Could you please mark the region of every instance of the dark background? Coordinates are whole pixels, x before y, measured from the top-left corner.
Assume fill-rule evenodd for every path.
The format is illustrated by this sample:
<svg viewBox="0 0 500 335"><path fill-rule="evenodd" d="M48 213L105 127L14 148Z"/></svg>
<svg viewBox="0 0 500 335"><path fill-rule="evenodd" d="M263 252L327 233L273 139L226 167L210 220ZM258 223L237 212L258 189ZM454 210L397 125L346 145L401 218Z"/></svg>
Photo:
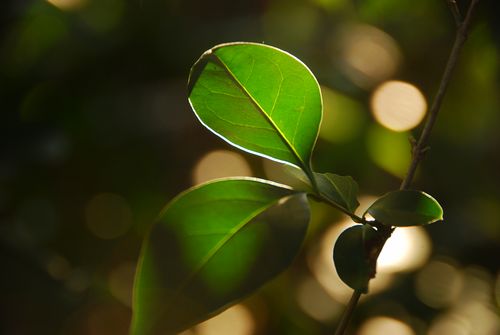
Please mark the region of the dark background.
<svg viewBox="0 0 500 335"><path fill-rule="evenodd" d="M191 176L201 157L212 150L237 151L202 127L191 112L186 95L187 76L191 66L204 51L219 43L234 41L262 42L287 50L307 63L331 98L325 100L325 119L330 112L334 125L327 130L345 135L319 138L313 160L316 170L352 175L360 184L361 195L379 195L398 187L407 162L407 133L395 133L377 125L370 112L370 97L379 84L389 79L405 80L419 88L429 102L436 90L454 35L454 21L444 1L374 0L245 1L153 0L65 0L41 1L15 0L1 2L0 20L0 334L126 334L130 318L130 288L142 238L160 209L176 194L197 182ZM351 331L366 326L358 334L388 334L387 325L410 327L415 334L500 334L499 310L500 296L500 81L500 13L498 2L482 0L431 140L431 147L413 185L435 196L445 207L445 221L423 229L431 251L416 267L393 270L388 286L364 298L355 316ZM329 292L318 278L310 259L326 234L345 220L336 212L313 203L314 216L306 244L293 267L244 303L253 331L236 329L244 321L228 318L229 334L332 334L346 300ZM380 74L353 73L345 54L346 44L364 38L382 47L395 48L393 70ZM242 154L254 176L272 178L276 166L265 165L260 158ZM201 328L190 333L210 334ZM423 254L417 247L409 253Z"/></svg>

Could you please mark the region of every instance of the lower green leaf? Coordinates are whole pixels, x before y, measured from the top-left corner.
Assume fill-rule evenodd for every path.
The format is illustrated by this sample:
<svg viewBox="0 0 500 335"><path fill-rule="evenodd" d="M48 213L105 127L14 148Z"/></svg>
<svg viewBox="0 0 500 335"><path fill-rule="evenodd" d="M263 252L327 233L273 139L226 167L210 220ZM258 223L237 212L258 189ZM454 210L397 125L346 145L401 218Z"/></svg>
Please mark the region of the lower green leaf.
<svg viewBox="0 0 500 335"><path fill-rule="evenodd" d="M334 247L333 257L335 266L338 274L342 281L354 290L358 290L364 293L368 293L368 284L370 279L374 277L376 264L371 262L369 256L369 247L372 241L376 239L377 235L377 231L369 225L355 225L344 230L338 238Z"/></svg>
<svg viewBox="0 0 500 335"><path fill-rule="evenodd" d="M288 267L299 250L307 229L309 218L309 209L305 193L296 193L285 186L253 178L217 180L186 191L173 200L162 212L144 244L134 284L134 312L131 331L132 335L174 334L213 316L251 293Z"/></svg>
<svg viewBox="0 0 500 335"><path fill-rule="evenodd" d="M443 219L443 210L439 203L431 196L421 191L413 190L398 190L386 194L377 200L365 211L374 217L375 219L385 225L392 226L411 226L429 224Z"/></svg>

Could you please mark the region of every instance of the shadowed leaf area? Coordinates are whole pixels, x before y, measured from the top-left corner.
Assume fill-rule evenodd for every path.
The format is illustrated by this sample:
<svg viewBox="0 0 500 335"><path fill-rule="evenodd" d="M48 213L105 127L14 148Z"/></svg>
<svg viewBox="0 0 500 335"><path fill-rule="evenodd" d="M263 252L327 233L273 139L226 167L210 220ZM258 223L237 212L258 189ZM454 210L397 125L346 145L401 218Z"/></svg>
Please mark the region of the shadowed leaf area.
<svg viewBox="0 0 500 335"><path fill-rule="evenodd" d="M343 231L335 243L333 257L335 266L338 274L342 281L354 290L359 290L364 293L368 293L368 283L375 273L375 268L370 264L367 250L367 246L372 240L376 238L376 232L370 225L355 225Z"/></svg>
<svg viewBox="0 0 500 335"><path fill-rule="evenodd" d="M394 226L411 226L429 224L443 219L443 210L439 203L431 196L421 191L411 190L398 190L386 194L373 203L366 211L377 220L385 225Z"/></svg>
<svg viewBox="0 0 500 335"><path fill-rule="evenodd" d="M134 317L131 334L172 334L187 328L222 311L231 304L248 295L289 266L299 249L307 229L309 218L309 208L305 194L297 193L280 185L256 179L228 179L209 183L184 192L170 203L162 213L148 236L142 254L135 285Z"/></svg>

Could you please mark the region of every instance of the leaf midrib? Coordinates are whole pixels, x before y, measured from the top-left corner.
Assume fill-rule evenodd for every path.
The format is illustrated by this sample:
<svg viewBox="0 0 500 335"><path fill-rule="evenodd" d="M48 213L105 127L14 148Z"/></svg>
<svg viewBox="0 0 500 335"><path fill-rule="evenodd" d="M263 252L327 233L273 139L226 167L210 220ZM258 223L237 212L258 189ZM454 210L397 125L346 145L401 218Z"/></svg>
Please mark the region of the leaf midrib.
<svg viewBox="0 0 500 335"><path fill-rule="evenodd" d="M238 79L228 66L224 62L221 58L212 51L211 53L206 56L213 58L218 64L222 66L229 76L257 108L258 110L270 124L277 132L283 141L293 154L293 155L298 161L300 165L299 167L306 171L309 169L294 147L286 137L279 127L275 123L271 118L264 110L264 109L252 95Z"/></svg>
<svg viewBox="0 0 500 335"><path fill-rule="evenodd" d="M248 216L241 220L241 222L234 227L230 231L225 238L221 239L200 262L190 275L184 279L184 281L180 284L176 290L176 294L172 299L172 301L175 301L182 291L187 287L197 274L199 274L202 270L219 251L235 236L248 224L256 217L279 202L281 199L291 197L295 195L293 194L282 197L280 197L265 205L260 207L254 211ZM167 308L167 312L171 310L175 305L171 305L171 306Z"/></svg>

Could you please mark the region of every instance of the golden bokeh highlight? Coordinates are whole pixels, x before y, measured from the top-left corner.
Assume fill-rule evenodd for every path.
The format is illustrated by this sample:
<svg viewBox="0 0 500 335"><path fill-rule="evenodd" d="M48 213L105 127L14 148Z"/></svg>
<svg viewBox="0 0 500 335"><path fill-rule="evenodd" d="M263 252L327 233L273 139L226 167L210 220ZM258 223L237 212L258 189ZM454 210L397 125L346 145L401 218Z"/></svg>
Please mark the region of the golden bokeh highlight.
<svg viewBox="0 0 500 335"><path fill-rule="evenodd" d="M407 324L399 320L393 318L385 317L379 316L381 317L374 317L369 319L363 323L357 333L359 335L415 335L414 330Z"/></svg>
<svg viewBox="0 0 500 335"><path fill-rule="evenodd" d="M397 272L411 271L421 267L427 262L431 252L431 242L425 229L419 226L413 227L403 227L395 230L385 244L378 258L377 266L379 271L392 273Z"/></svg>
<svg viewBox="0 0 500 335"><path fill-rule="evenodd" d="M456 302L463 288L464 280L461 270L456 266L452 260L434 260L430 262L417 274L415 282L416 296L425 304L434 308L444 308Z"/></svg>
<svg viewBox="0 0 500 335"><path fill-rule="evenodd" d="M342 304L332 299L329 294L327 294L322 286L313 278L307 277L300 282L296 291L296 297L298 304L304 312L315 320L326 323L330 322L340 316L344 308Z"/></svg>
<svg viewBox="0 0 500 335"><path fill-rule="evenodd" d="M426 335L451 335L449 334L458 335L472 335L472 331L470 322L465 318L459 315L455 314L448 314L439 317L432 322Z"/></svg>
<svg viewBox="0 0 500 335"><path fill-rule="evenodd" d="M68 11L75 10L82 8L87 2L89 0L45 0L49 3L58 8L62 10Z"/></svg>
<svg viewBox="0 0 500 335"><path fill-rule="evenodd" d="M396 72L401 62L401 52L395 40L389 35L383 31L373 26L367 25L348 25L341 31L340 36L341 68L353 83L363 88L369 88L379 83L392 77Z"/></svg>
<svg viewBox="0 0 500 335"><path fill-rule="evenodd" d="M319 136L321 138L332 143L349 141L355 138L360 134L365 118L365 114L362 105L358 102L348 97L325 86L321 86L321 91L323 99L323 116Z"/></svg>
<svg viewBox="0 0 500 335"><path fill-rule="evenodd" d="M252 171L249 165L243 156L235 152L224 150L215 150L206 154L196 163L192 175L192 181L194 185L199 184L214 179L235 176L252 176Z"/></svg>
<svg viewBox="0 0 500 335"><path fill-rule="evenodd" d="M427 110L427 105L425 97L417 87L406 82L400 81L387 81L376 88L371 98L371 110L376 120L385 127L395 131L405 131L416 127L423 119Z"/></svg>
<svg viewBox="0 0 500 335"><path fill-rule="evenodd" d="M441 316L432 322L427 335L445 335L449 334L470 335L488 335L500 333L500 319L498 316L498 306L495 306L493 294L494 286L494 280L491 274L486 270L480 267L473 266L461 270L461 275L463 283L461 287L461 291L457 299L454 299ZM449 265L454 263L446 262Z"/></svg>
<svg viewBox="0 0 500 335"><path fill-rule="evenodd" d="M496 305L500 307L500 269L499 271L496 278L494 292Z"/></svg>
<svg viewBox="0 0 500 335"><path fill-rule="evenodd" d="M110 193L103 193L95 196L89 201L85 209L85 214L86 224L89 230L96 236L102 239L112 239L123 235L129 230L133 223L133 214L126 200L121 195Z"/></svg>
<svg viewBox="0 0 500 335"><path fill-rule="evenodd" d="M241 304L237 304L218 315L200 324L195 327L195 333L198 335L250 335L254 334L256 327L256 323L254 317L247 307Z"/></svg>
<svg viewBox="0 0 500 335"><path fill-rule="evenodd" d="M132 292L135 273L136 265L134 262L125 262L113 268L108 275L108 286L111 293L116 299L126 306L131 307L132 305Z"/></svg>

